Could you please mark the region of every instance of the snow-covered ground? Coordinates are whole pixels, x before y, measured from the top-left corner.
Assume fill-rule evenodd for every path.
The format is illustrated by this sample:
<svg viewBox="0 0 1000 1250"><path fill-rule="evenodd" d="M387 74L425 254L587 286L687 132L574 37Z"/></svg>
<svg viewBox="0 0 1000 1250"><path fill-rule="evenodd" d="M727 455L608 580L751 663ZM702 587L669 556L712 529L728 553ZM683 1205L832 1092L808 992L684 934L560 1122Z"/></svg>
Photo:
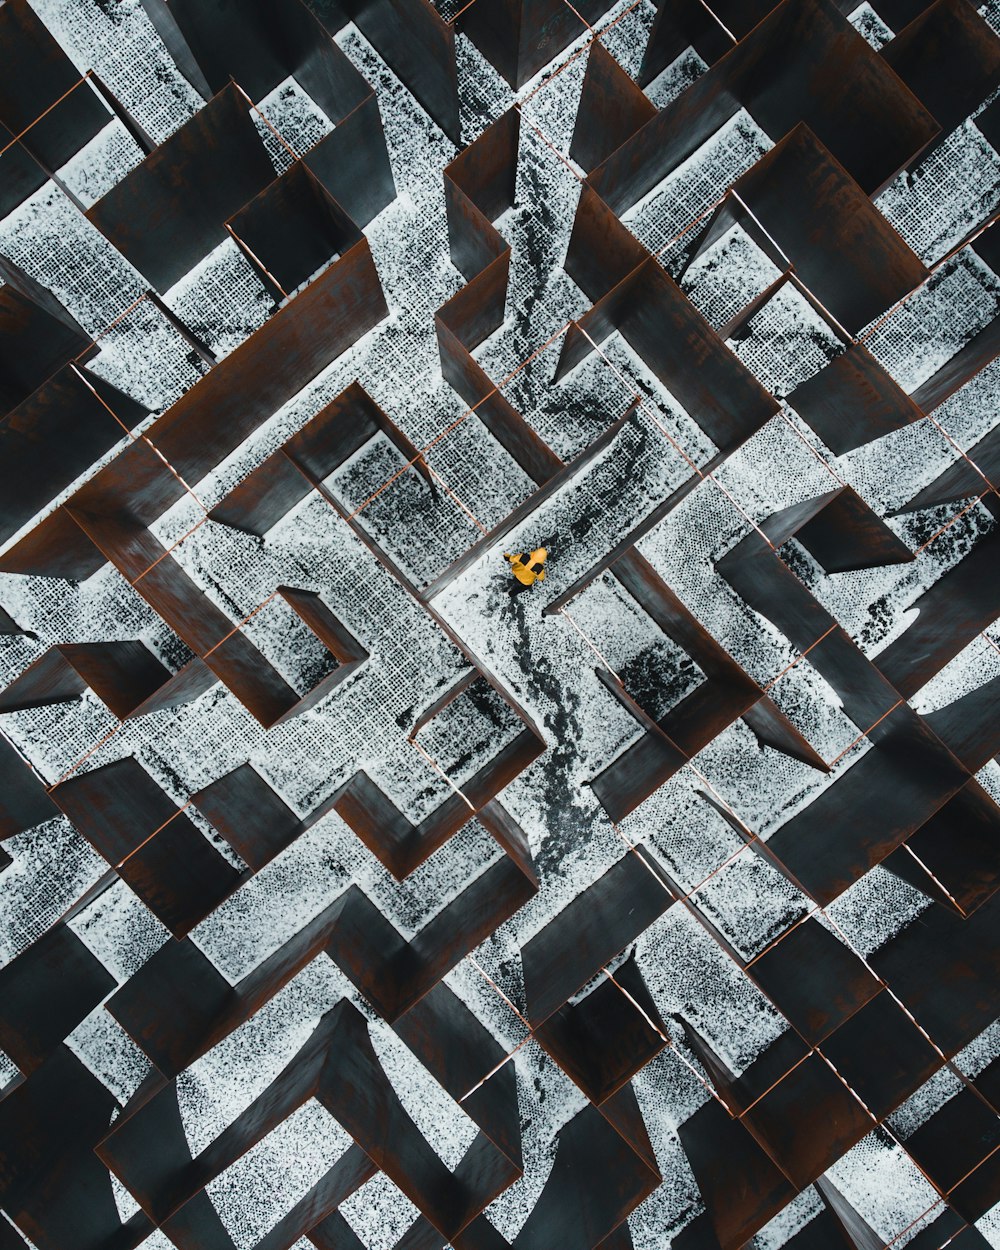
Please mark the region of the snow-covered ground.
<svg viewBox="0 0 1000 1250"><path fill-rule="evenodd" d="M717 573L717 561L773 514L848 484L881 516L898 509L997 426L995 362L926 418L838 457L788 405L721 462L697 420L615 333L558 384L553 380L566 329L590 304L563 269L582 179L568 155L592 37L637 78L656 6L622 0L515 94L463 33L456 36L463 144L516 103L522 119L514 204L496 223L513 250L505 322L474 354L494 384L568 468L558 485L529 503L536 486L442 377L433 314L465 284L450 260L441 170L458 153L359 31L348 24L336 41L376 92L398 195L366 229L390 315L304 388L149 528L193 581L302 695L334 667L318 639L274 592L280 585L315 591L370 655L363 667L314 708L267 732L221 683L190 704L121 723L96 696L0 715L0 730L47 784L133 756L177 805L247 760L301 818L362 770L418 825L513 740L527 715L547 748L499 797L526 835L539 879L538 893L445 976L446 985L499 1042L515 1073L525 1174L489 1205L486 1217L512 1242L549 1179L560 1131L587 1099L530 1034L520 950L635 846L655 858L680 897L630 948L671 1042L633 1081L663 1182L628 1218L635 1250L661 1250L705 1208L677 1129L717 1091L677 1021L685 1019L737 1075L792 1027L743 969L807 914L866 959L934 904L880 866L820 910L759 847L873 749L818 671ZM969 246L949 256L997 208L1000 158L971 117L878 195L876 206L933 273L924 285L859 336L901 389L912 394L1000 313L1000 278ZM504 854L475 818L400 882L333 811L316 822L196 927L189 938L232 985L256 968L354 883L408 941ZM55 294L98 344L89 368L159 415L208 368L144 294L144 281L52 180L0 222L0 251ZM437 1157L454 1170L476 1126L323 952L252 1017L177 1078L181 1115L194 1154L214 1140L283 1069L329 1009L345 997L366 1015L378 1061ZM709 681L701 667L652 620L601 561L642 526L637 550L830 767L826 773L768 747L738 718L616 825L589 784L645 732L596 674L609 669L647 716L659 721ZM914 561L831 575L794 540L780 556L872 661L907 629L914 601L991 532L996 519L982 501L888 517ZM436 496L383 433L371 438L325 482L353 519L349 523L315 491L259 539L206 516L259 464L356 379L425 456L440 488ZM0 635L0 687L58 643L141 639L175 672L192 655L119 572L109 565L82 582L0 573L0 604L27 634ZM79 71L96 70L157 143L195 114L201 100L173 63L138 0L30 0ZM887 1244L903 1245L939 1212L939 1196L906 1153L906 1138L1000 1053L1000 1032L988 1029L831 1168L827 1178ZM207 1189L238 1250L250 1250L349 1147L348 1133L311 1099ZM12 863L0 871L0 966L13 961L103 878L109 866L61 816L4 841ZM679 275L701 218L776 141L742 108L622 219L671 274ZM162 297L170 309L220 359L248 340L275 310L270 293L241 250L224 241ZM844 344L806 298L786 282L727 345L778 401L833 360ZM170 935L122 881L113 881L67 921L120 985L137 974ZM718 331L777 280L778 270L737 226L685 270L681 288ZM293 76L276 86L251 114L277 174L334 127ZM124 1103L150 1071L149 1061L101 1004L74 1029L66 1045ZM58 173L86 208L138 165L143 153L119 121L113 120ZM341 1204L340 1213L368 1250L392 1250L419 1212L381 1173ZM997 677L1000 641L992 626L909 700L925 716ZM823 1209L810 1187L754 1237L754 1250L779 1250ZM690 48L647 87L660 109L708 68ZM504 551L549 550L545 581L515 596ZM849 20L876 49L893 37L874 5L860 4ZM414 722L473 669L485 675L408 740ZM989 1243L1000 1248L1000 1207L977 1224ZM989 763L978 779L1000 801L1000 767ZM665 498L691 487L655 526L644 524ZM632 413L596 457L584 453L633 407ZM125 1219L137 1205L117 1180L114 1194ZM431 591L432 582L475 547L461 571ZM0 1090L19 1075L0 1051ZM222 844L203 816L191 813L206 838ZM561 611L541 611L575 586ZM160 1231L142 1249L168 1250Z"/></svg>

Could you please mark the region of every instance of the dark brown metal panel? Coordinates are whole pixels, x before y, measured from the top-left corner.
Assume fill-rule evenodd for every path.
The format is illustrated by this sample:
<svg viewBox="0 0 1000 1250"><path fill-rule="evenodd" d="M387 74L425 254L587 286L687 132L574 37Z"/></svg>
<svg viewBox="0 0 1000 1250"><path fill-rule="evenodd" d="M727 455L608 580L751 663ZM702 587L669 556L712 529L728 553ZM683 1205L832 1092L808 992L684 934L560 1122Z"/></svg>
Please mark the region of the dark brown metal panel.
<svg viewBox="0 0 1000 1250"><path fill-rule="evenodd" d="M839 355L819 372L798 386L788 397L788 402L812 427L837 456L922 418L923 412L874 359L863 345L858 342Z"/></svg>
<svg viewBox="0 0 1000 1250"><path fill-rule="evenodd" d="M748 967L749 974L793 1025L811 1045L819 1043L848 1019L881 990L880 984L854 953L817 920L808 919L793 928Z"/></svg>
<svg viewBox="0 0 1000 1250"><path fill-rule="evenodd" d="M593 1102L599 1103L614 1093L665 1046L665 1040L610 980L601 984L576 1006L564 1005L535 1030L536 1039Z"/></svg>
<svg viewBox="0 0 1000 1250"><path fill-rule="evenodd" d="M208 668L214 673L265 728L269 728L294 708L299 701L299 695L240 630L234 630L202 657Z"/></svg>
<svg viewBox="0 0 1000 1250"><path fill-rule="evenodd" d="M909 23L918 17L924 10L928 8L932 0L874 0L873 7L877 13L890 28L896 31L901 31Z"/></svg>
<svg viewBox="0 0 1000 1250"><path fill-rule="evenodd" d="M883 58L930 111L947 133L960 124L1000 86L1000 40L987 23L966 0L938 0L905 27L880 51Z"/></svg>
<svg viewBox="0 0 1000 1250"><path fill-rule="evenodd" d="M349 16L453 143L460 144L461 140L454 29L427 0L344 0L345 15ZM328 26L341 25L343 20L335 17L328 21Z"/></svg>
<svg viewBox="0 0 1000 1250"><path fill-rule="evenodd" d="M913 392L912 399L926 412L932 412L987 366L1000 352L1000 316L990 322L926 381Z"/></svg>
<svg viewBox="0 0 1000 1250"><path fill-rule="evenodd" d="M216 678L198 657L194 657L173 674L156 691L130 712L129 716L139 716L158 711L176 708L196 699L215 684Z"/></svg>
<svg viewBox="0 0 1000 1250"><path fill-rule="evenodd" d="M294 840L304 827L302 822L265 780L247 763L226 774L193 796L192 801L252 869L258 870Z"/></svg>
<svg viewBox="0 0 1000 1250"><path fill-rule="evenodd" d="M829 772L829 766L809 742L768 696L764 695L743 714L742 720L750 728L761 745L777 751L823 772Z"/></svg>
<svg viewBox="0 0 1000 1250"><path fill-rule="evenodd" d="M740 110L741 101L731 87L724 62L702 76L623 144L588 176L586 185L596 191L614 213L621 213L636 203L689 157Z"/></svg>
<svg viewBox="0 0 1000 1250"><path fill-rule="evenodd" d="M96 1007L115 986L115 980L78 937L63 924L50 929L36 942L0 970L0 1046L26 1075L30 1074L57 1045Z"/></svg>
<svg viewBox="0 0 1000 1250"><path fill-rule="evenodd" d="M588 783L612 821L620 821L687 763L687 758L675 744L662 733L647 732Z"/></svg>
<svg viewBox="0 0 1000 1250"><path fill-rule="evenodd" d="M321 1248L329 1243L317 1239L317 1225L327 1224L327 1219L339 1219L349 1232L349 1227L336 1212L336 1208L376 1173L375 1165L359 1146L353 1143L321 1179L255 1246L255 1250L286 1250L308 1232L313 1243ZM364 1250L361 1242L356 1239L356 1250ZM346 1246L336 1243L341 1249L346 1250Z"/></svg>
<svg viewBox="0 0 1000 1250"><path fill-rule="evenodd" d="M170 54L177 67L202 98L207 101L213 94L191 50L179 28L167 0L140 0L143 10Z"/></svg>
<svg viewBox="0 0 1000 1250"><path fill-rule="evenodd" d="M460 339L439 317L435 321L444 377L470 407L474 409L479 420L529 477L540 486L551 481L564 466L562 462L494 385Z"/></svg>
<svg viewBox="0 0 1000 1250"><path fill-rule="evenodd" d="M711 1099L679 1128L679 1136L705 1203L709 1217L722 1250L738 1250L796 1195L797 1190L739 1120L733 1119L718 1101Z"/></svg>
<svg viewBox="0 0 1000 1250"><path fill-rule="evenodd" d="M464 149L444 169L444 180L453 182L489 221L493 221L514 203L520 123L520 111L511 107L496 121L486 128L474 142Z"/></svg>
<svg viewBox="0 0 1000 1250"><path fill-rule="evenodd" d="M0 1103L0 1193L6 1212L39 1250L102 1250L120 1233L121 1223L106 1169L93 1153L94 1144L104 1132L116 1106L113 1096L66 1047L60 1045L28 1079L8 1089Z"/></svg>
<svg viewBox="0 0 1000 1250"><path fill-rule="evenodd" d="M816 514L797 529L794 536L829 574L913 561L915 555L896 534L851 487L844 487L833 495Z"/></svg>
<svg viewBox="0 0 1000 1250"><path fill-rule="evenodd" d="M588 185L589 179L582 186L564 266L569 275L595 303L615 286L626 278L649 257L650 253L618 219L605 199Z"/></svg>
<svg viewBox="0 0 1000 1250"><path fill-rule="evenodd" d="M660 1175L595 1108L589 1105L560 1130L556 1157L548 1181L532 1211L512 1245L518 1250L545 1250L560 1243L582 1246L597 1246L618 1227L632 1209L659 1185ZM627 1086L621 1093L634 1097Z"/></svg>
<svg viewBox="0 0 1000 1250"><path fill-rule="evenodd" d="M8 0L0 9L0 120L15 136L32 128L25 138L26 145L50 169L58 169L103 128L113 118L86 81L81 82L79 72L26 0Z"/></svg>
<svg viewBox="0 0 1000 1250"><path fill-rule="evenodd" d="M804 121L869 196L884 186L934 138L940 129L935 119L830 0L784 0L710 72L721 71L744 106L774 140Z"/></svg>
<svg viewBox="0 0 1000 1250"><path fill-rule="evenodd" d="M285 454L315 483L322 482L381 429L393 442L401 434L359 383L354 381L328 404L285 444Z"/></svg>
<svg viewBox="0 0 1000 1250"><path fill-rule="evenodd" d="M944 908L932 907L872 955L869 962L945 1054L951 1057L994 1021L1000 1007L1000 900L996 895L970 917L963 920Z"/></svg>
<svg viewBox="0 0 1000 1250"><path fill-rule="evenodd" d="M74 668L67 663L60 647L52 647L33 662L11 683L0 692L0 713L60 703L82 696L87 685Z"/></svg>
<svg viewBox="0 0 1000 1250"><path fill-rule="evenodd" d="M278 587L278 593L289 605L337 660L341 665L356 664L368 658L369 654L324 602L317 592L283 587Z"/></svg>
<svg viewBox="0 0 1000 1250"><path fill-rule="evenodd" d="M898 511L902 513L981 495L985 492L1000 485L1000 428L988 433L981 441L969 449L967 456L960 456L953 464Z"/></svg>
<svg viewBox="0 0 1000 1250"><path fill-rule="evenodd" d="M435 323L450 330L466 350L471 350L480 344L503 323L510 261L510 249L506 248L501 254L445 303L435 315ZM442 350L442 369L446 366L445 354Z"/></svg>
<svg viewBox="0 0 1000 1250"><path fill-rule="evenodd" d="M1000 614L1000 585L996 577L998 555L1000 551L1000 535L992 533L981 539L961 562L939 579L913 603L919 614L901 636L882 650L875 661L879 670L902 695L909 697L923 686Z"/></svg>
<svg viewBox="0 0 1000 1250"><path fill-rule="evenodd" d="M505 856L470 884L415 935L403 967L407 971L400 978L399 1007L404 1010L415 1000L427 992L537 892L537 885L524 874L518 865Z"/></svg>
<svg viewBox="0 0 1000 1250"><path fill-rule="evenodd" d="M0 290L0 411L7 413L28 399L42 384L88 346L89 338L64 310L48 307L16 288L8 281ZM56 305L50 295L48 303Z"/></svg>
<svg viewBox="0 0 1000 1250"><path fill-rule="evenodd" d="M1000 808L978 782L973 779L933 817L912 835L906 844L948 892L965 914L970 914L990 898L1000 886Z"/></svg>
<svg viewBox="0 0 1000 1250"><path fill-rule="evenodd" d="M123 450L72 495L65 506L66 511L90 517L93 522L117 517L137 531L152 523L187 493L187 489L144 436L124 446Z"/></svg>
<svg viewBox="0 0 1000 1250"><path fill-rule="evenodd" d="M246 100L235 85L230 84L97 202L85 215L160 293L167 290L228 236L223 223L273 179L274 170L249 114Z"/></svg>
<svg viewBox="0 0 1000 1250"><path fill-rule="evenodd" d="M331 1040L331 1055L316 1092L317 1100L328 1109L374 1161L448 1240L480 1212L480 1196L457 1181L427 1144L406 1113L374 1054L363 1017L346 1001L335 1007L336 1027Z"/></svg>
<svg viewBox="0 0 1000 1250"><path fill-rule="evenodd" d="M962 1089L945 1103L905 1140L906 1150L942 1192L949 1193L992 1154L1000 1145L1000 1121L990 1107L984 1104L971 1089Z"/></svg>
<svg viewBox="0 0 1000 1250"><path fill-rule="evenodd" d="M165 1076L175 1075L204 1051L213 1022L224 1020L238 1002L236 991L200 950L188 941L172 939L151 956L137 973L124 983L107 1003L108 1011Z"/></svg>
<svg viewBox="0 0 1000 1250"><path fill-rule="evenodd" d="M381 117L375 96L371 93L327 135L305 154L303 160L333 197L359 226L365 226L385 207L395 199L396 191L389 160Z"/></svg>
<svg viewBox="0 0 1000 1250"><path fill-rule="evenodd" d="M360 240L360 233L352 221L301 161L296 162L228 220L230 227L286 293L297 290L323 267Z"/></svg>
<svg viewBox="0 0 1000 1250"><path fill-rule="evenodd" d="M752 532L716 562L716 570L744 600L777 626L800 652L809 649L836 624L828 612L815 600L802 583L787 567L762 535Z"/></svg>
<svg viewBox="0 0 1000 1250"><path fill-rule="evenodd" d="M52 798L80 832L110 864L116 865L132 853L152 834L177 814L177 807L137 761L129 757L86 773L79 773L52 789Z"/></svg>
<svg viewBox="0 0 1000 1250"><path fill-rule="evenodd" d="M220 463L231 451L319 372L389 313L367 241L363 239L272 317L253 337L224 358L147 431L147 437L189 483L198 481Z"/></svg>
<svg viewBox="0 0 1000 1250"><path fill-rule="evenodd" d="M807 126L800 124L734 184L734 188L792 261L801 280L850 332L859 330L925 280L927 269L869 201L868 197Z"/></svg>
<svg viewBox="0 0 1000 1250"><path fill-rule="evenodd" d="M650 260L645 263L633 306L625 315L619 328L627 341L720 449L731 449L761 427L777 411L777 403L722 341L659 265Z"/></svg>
<svg viewBox="0 0 1000 1250"><path fill-rule="evenodd" d="M521 949L528 1017L538 1025L561 1006L604 965L669 908L675 899L652 869L641 850L630 851L591 886L572 901Z"/></svg>
<svg viewBox="0 0 1000 1250"><path fill-rule="evenodd" d="M1000 678L995 678L925 717L926 722L968 770L974 773L985 767L992 758L1000 754L1000 703L996 702L1000 694Z"/></svg>
<svg viewBox="0 0 1000 1250"><path fill-rule="evenodd" d="M0 216L5 217L45 184L47 176L37 161L19 142L15 141L10 131L0 123Z"/></svg>
<svg viewBox="0 0 1000 1250"><path fill-rule="evenodd" d="M648 84L657 66L662 70L691 46L709 66L731 49L738 38L743 37L754 24L774 7L774 0L750 0L741 7L747 13L726 14L729 20L724 22L720 15L718 2L711 6L702 4L700 0L661 0L644 57L640 82Z"/></svg>
<svg viewBox="0 0 1000 1250"><path fill-rule="evenodd" d="M811 1054L766 1092L743 1117L743 1123L799 1190L811 1183L871 1131L872 1121L866 1110L835 1073L817 1054ZM815 1132L816 1123L823 1123L823 1132Z"/></svg>
<svg viewBox="0 0 1000 1250"><path fill-rule="evenodd" d="M394 1030L449 1094L456 1100L463 1099L463 1107L504 1154L517 1165L521 1164L520 1118L518 1113L516 1083L513 1073L500 1066L505 1056L504 1049L478 1019L445 983L439 982L393 1023Z"/></svg>
<svg viewBox="0 0 1000 1250"><path fill-rule="evenodd" d="M214 910L242 882L243 874L222 857L184 813L180 812L143 844L135 849L117 869L121 877L175 938L182 937Z"/></svg>
<svg viewBox="0 0 1000 1250"><path fill-rule="evenodd" d="M7 839L58 815L59 810L47 793L44 785L17 751L5 738L0 737L0 838Z"/></svg>
<svg viewBox="0 0 1000 1250"><path fill-rule="evenodd" d="M141 642L124 640L104 643L63 644L50 649L0 693L0 712L63 702L78 697L89 687L117 717L124 719L170 678L170 673Z"/></svg>
<svg viewBox="0 0 1000 1250"><path fill-rule="evenodd" d="M742 106L773 139L778 139L800 122L805 122L869 195L884 186L933 139L940 129L932 116L829 0L784 0L764 20L587 179L617 212L631 206L681 163Z"/></svg>
<svg viewBox="0 0 1000 1250"><path fill-rule="evenodd" d="M257 101L288 76L300 71L321 43L332 44L330 37L313 15L297 0L242 0L237 14L225 0L169 0L170 13L213 92L220 92L232 77ZM326 109L326 101L317 101Z"/></svg>
<svg viewBox="0 0 1000 1250"><path fill-rule="evenodd" d="M878 743L803 810L785 823L770 839L768 845L818 903L826 905L888 855L940 809L968 781L968 774L931 733L912 721L918 719L901 706L878 727ZM882 797L877 805L870 801L874 792Z"/></svg>
<svg viewBox="0 0 1000 1250"><path fill-rule="evenodd" d="M213 521L262 537L313 490L308 478L291 462L283 449L271 455L232 490L208 514Z"/></svg>
<svg viewBox="0 0 1000 1250"><path fill-rule="evenodd" d="M890 995L884 991L872 999L820 1045L821 1051L864 1104L881 1120L899 1106L943 1065L943 1058Z"/></svg>

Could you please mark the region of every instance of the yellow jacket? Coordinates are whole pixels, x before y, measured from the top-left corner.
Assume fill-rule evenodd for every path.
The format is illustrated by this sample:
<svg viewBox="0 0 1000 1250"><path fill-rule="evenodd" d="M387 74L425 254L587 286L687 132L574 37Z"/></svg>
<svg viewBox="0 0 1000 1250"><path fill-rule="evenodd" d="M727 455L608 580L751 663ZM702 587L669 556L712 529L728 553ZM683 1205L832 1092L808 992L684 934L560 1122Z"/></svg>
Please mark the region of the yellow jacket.
<svg viewBox="0 0 1000 1250"><path fill-rule="evenodd" d="M542 547L532 551L526 561L521 553L505 553L505 557L511 565L515 577L522 585L531 586L537 580L544 580L545 575L543 566L547 556L547 550Z"/></svg>

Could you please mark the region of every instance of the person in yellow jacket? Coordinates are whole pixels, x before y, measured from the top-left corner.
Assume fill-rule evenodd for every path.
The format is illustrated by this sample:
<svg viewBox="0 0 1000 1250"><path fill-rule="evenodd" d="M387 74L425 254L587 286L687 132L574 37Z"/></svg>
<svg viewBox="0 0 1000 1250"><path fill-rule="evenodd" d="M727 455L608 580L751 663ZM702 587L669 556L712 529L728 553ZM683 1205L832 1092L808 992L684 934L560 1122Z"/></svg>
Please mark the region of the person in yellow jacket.
<svg viewBox="0 0 1000 1250"><path fill-rule="evenodd" d="M504 558L510 563L512 571L518 585L511 587L511 592L516 594L533 586L536 581L545 580L544 566L547 556L547 551L543 546L532 551L526 559L522 553L504 553Z"/></svg>

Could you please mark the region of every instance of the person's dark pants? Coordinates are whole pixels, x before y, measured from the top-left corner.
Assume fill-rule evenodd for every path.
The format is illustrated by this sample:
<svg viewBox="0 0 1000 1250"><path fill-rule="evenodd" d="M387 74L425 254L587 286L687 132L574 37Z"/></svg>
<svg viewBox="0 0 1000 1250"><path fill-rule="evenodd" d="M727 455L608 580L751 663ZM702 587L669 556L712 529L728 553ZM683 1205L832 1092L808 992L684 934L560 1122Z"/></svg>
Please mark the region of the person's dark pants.
<svg viewBox="0 0 1000 1250"><path fill-rule="evenodd" d="M512 596L516 596L532 589L532 585L526 585L514 578L508 588L508 593Z"/></svg>

